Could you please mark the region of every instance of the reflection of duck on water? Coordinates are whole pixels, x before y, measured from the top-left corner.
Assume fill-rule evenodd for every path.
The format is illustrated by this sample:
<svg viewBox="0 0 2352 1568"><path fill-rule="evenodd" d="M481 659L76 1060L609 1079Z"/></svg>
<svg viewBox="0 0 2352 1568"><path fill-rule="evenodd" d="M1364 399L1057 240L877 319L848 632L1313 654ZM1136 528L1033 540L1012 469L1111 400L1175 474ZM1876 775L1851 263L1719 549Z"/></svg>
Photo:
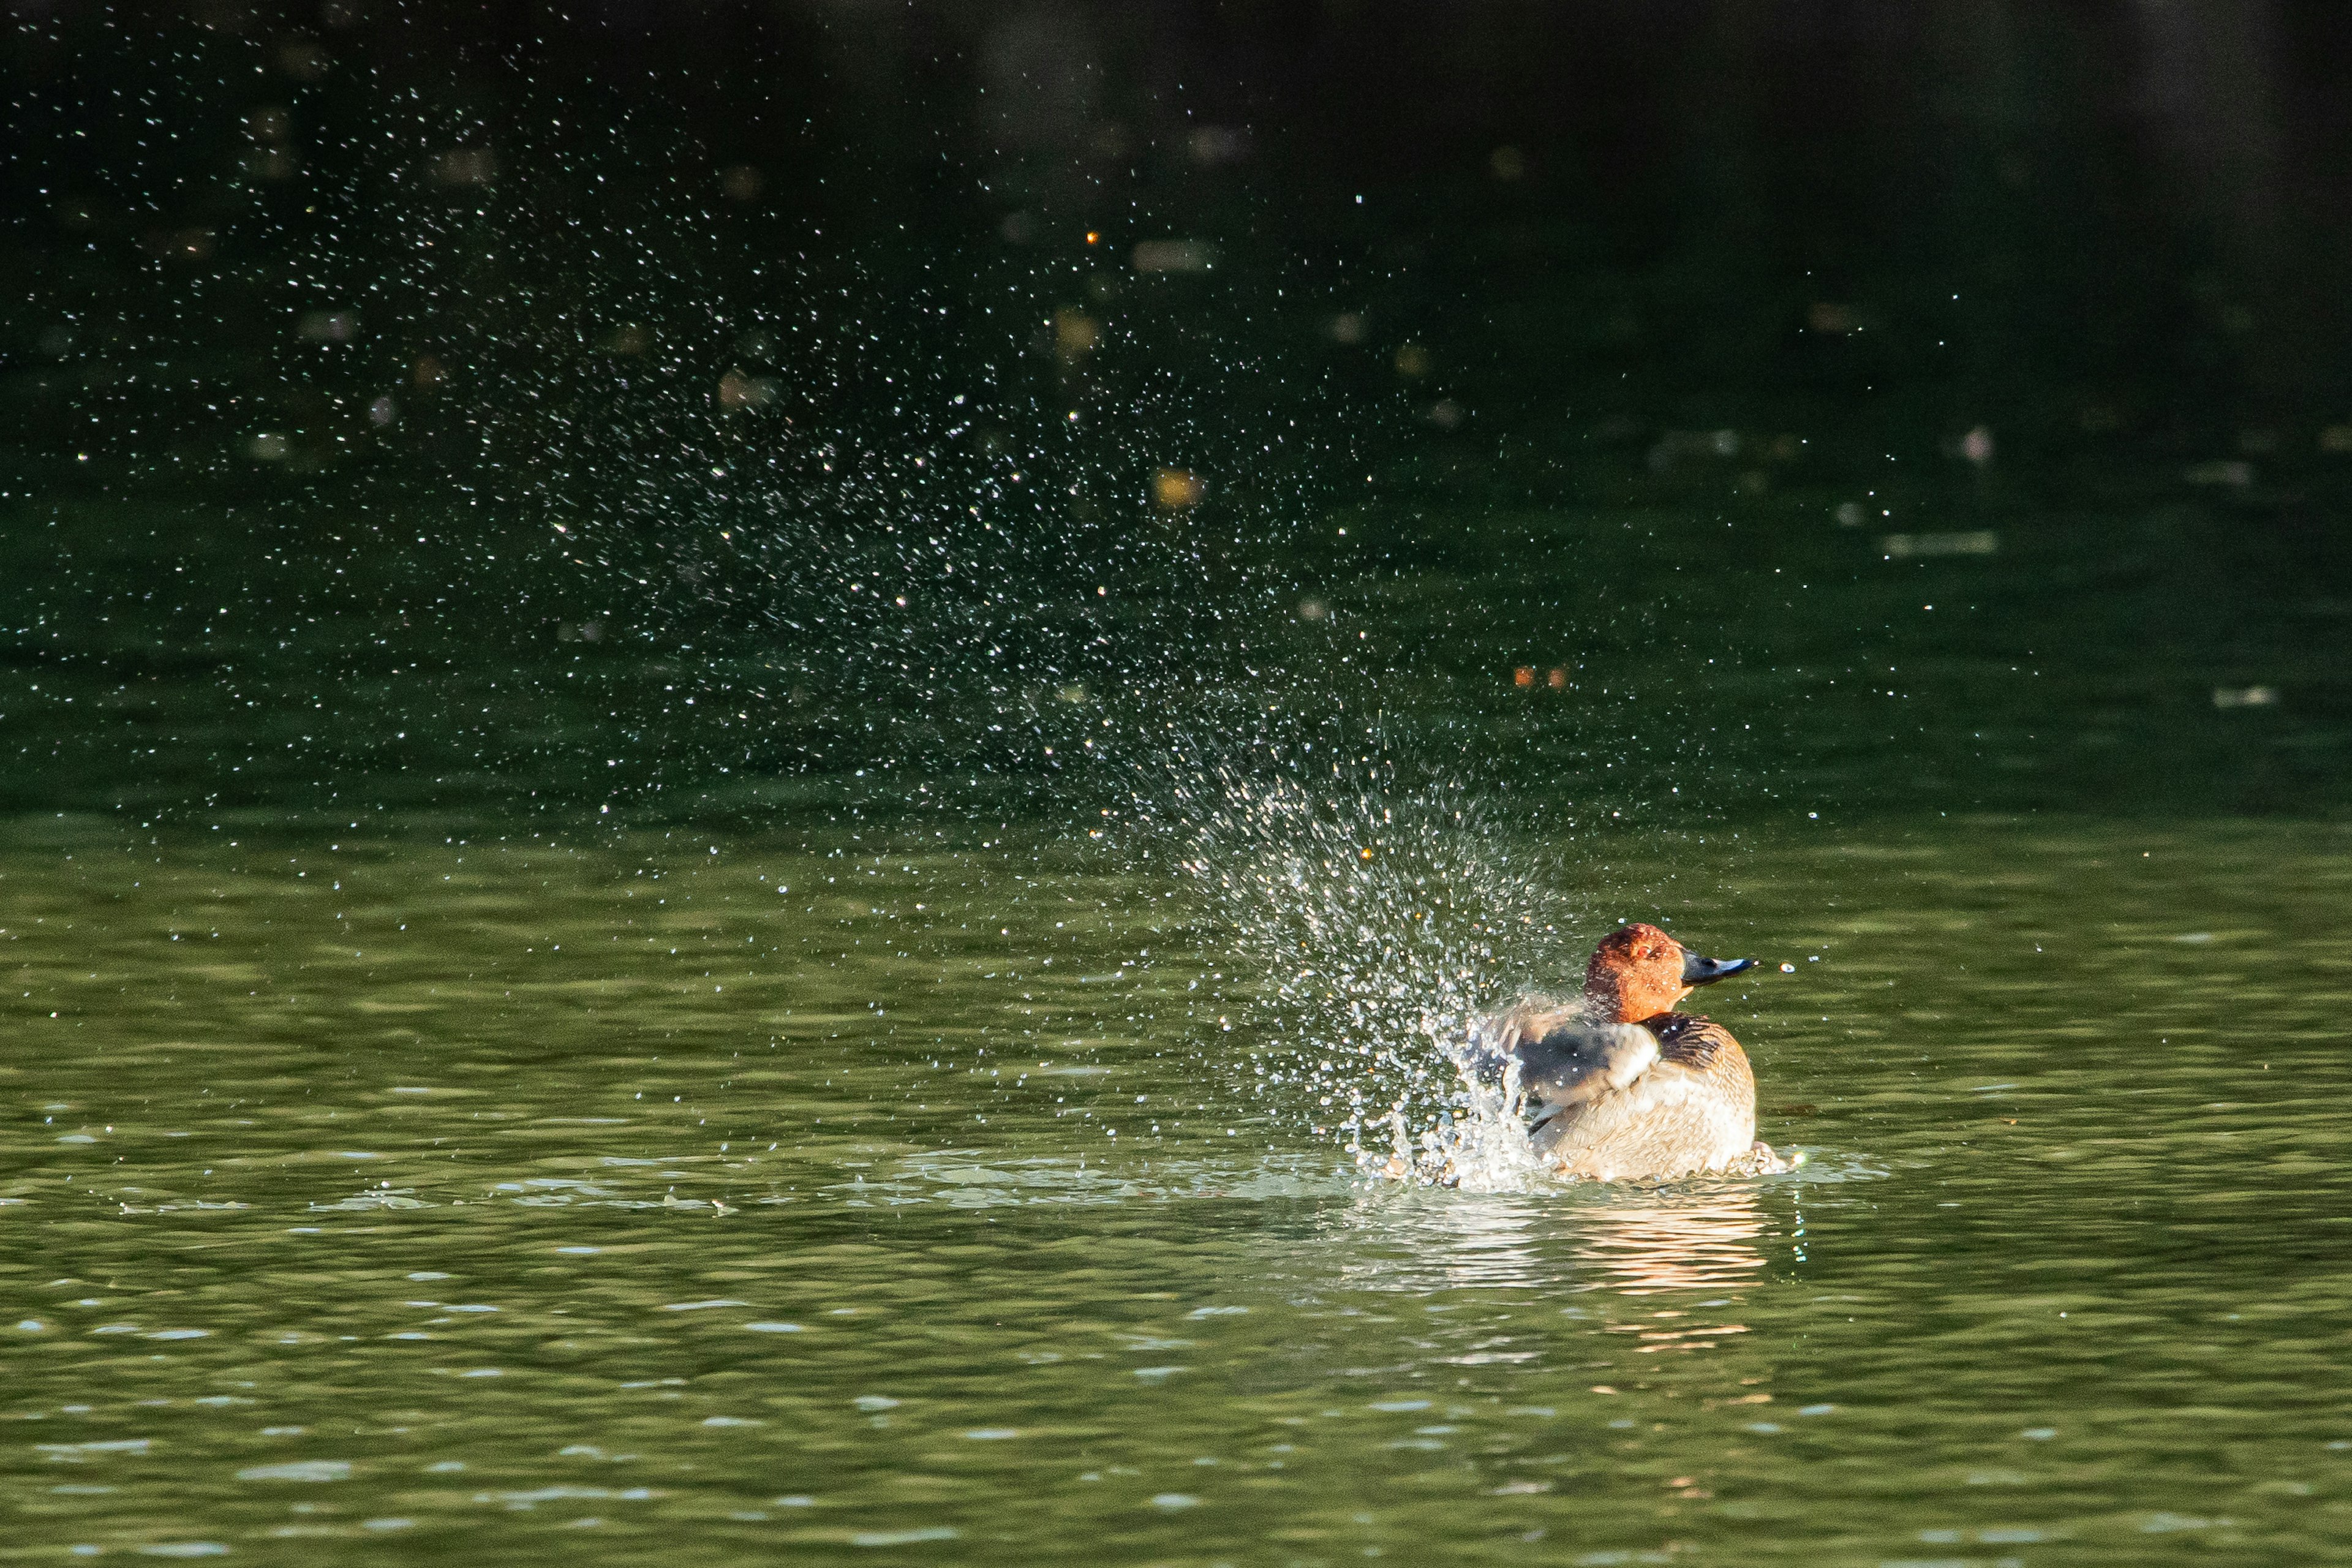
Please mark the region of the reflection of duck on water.
<svg viewBox="0 0 2352 1568"><path fill-rule="evenodd" d="M1467 1289L1638 1296L1726 1290L1755 1281L1768 1267L1764 1242L1774 1224L1756 1183L1723 1182L1676 1188L1594 1187L1564 1201L1557 1194L1483 1194L1465 1201L1399 1205L1389 1194L1366 1193L1339 1226L1348 1237L1339 1268L1355 1289L1414 1292ZM1671 1324L1643 1321L1643 1339L1696 1349L1713 1336L1742 1330L1720 1327L1720 1318L1698 1316ZM1498 1342L1491 1361L1527 1358Z"/></svg>
<svg viewBox="0 0 2352 1568"><path fill-rule="evenodd" d="M1575 1238L1579 1254L1598 1271L1592 1284L1630 1296L1690 1289L1720 1289L1749 1282L1765 1266L1758 1244L1767 1226L1753 1186L1733 1185L1696 1199L1687 1194L1640 1194L1617 1205L1581 1214ZM1660 1341L1687 1338L1689 1333L1653 1331ZM1736 1328L1701 1328L1697 1335L1743 1331Z"/></svg>
<svg viewBox="0 0 2352 1568"><path fill-rule="evenodd" d="M1479 1027L1473 1044L1489 1066L1510 1070L1533 1113L1528 1131L1534 1147L1565 1173L1604 1179L1669 1178L1718 1169L1751 1156L1766 1169L1782 1168L1769 1149L1755 1142L1755 1084L1746 1052L1727 1029L1703 1016L1672 1010L1692 989L1748 971L1756 960L1715 961L1692 952L1654 925L1623 925L1601 942L1590 963L1581 1003L1565 1009L1523 1005Z"/></svg>

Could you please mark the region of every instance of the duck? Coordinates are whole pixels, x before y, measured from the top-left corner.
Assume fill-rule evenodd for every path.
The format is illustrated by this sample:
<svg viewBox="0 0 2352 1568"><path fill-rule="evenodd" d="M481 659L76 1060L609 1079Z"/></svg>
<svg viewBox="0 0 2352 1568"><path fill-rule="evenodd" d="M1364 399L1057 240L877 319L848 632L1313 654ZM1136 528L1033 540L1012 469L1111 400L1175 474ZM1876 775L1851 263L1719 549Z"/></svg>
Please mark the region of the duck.
<svg viewBox="0 0 2352 1568"><path fill-rule="evenodd" d="M1748 1162L1765 1170L1787 1168L1756 1138L1755 1079L1746 1053L1730 1030L1705 1016L1675 1010L1694 990L1753 970L1756 959L1717 960L1696 953L1655 925L1633 921L1603 937L1589 962L1581 1002L1566 1007L1526 1004L1479 1028L1479 1054L1515 1081L1530 1116L1528 1137L1538 1155L1564 1173L1602 1180L1672 1180Z"/></svg>

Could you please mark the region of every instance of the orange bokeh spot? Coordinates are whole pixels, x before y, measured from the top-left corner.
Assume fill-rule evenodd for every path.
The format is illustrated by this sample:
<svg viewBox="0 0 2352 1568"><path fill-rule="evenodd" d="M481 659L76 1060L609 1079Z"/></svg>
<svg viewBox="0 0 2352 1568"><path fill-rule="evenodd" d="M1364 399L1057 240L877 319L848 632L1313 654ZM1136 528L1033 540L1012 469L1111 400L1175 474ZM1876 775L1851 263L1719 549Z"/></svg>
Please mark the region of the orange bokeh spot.
<svg viewBox="0 0 2352 1568"><path fill-rule="evenodd" d="M1518 667L1514 669L1512 679L1515 686L1521 688L1531 688L1536 682L1536 670L1531 667Z"/></svg>
<svg viewBox="0 0 2352 1568"><path fill-rule="evenodd" d="M1548 672L1548 685L1555 690L1566 689L1568 682L1567 671L1562 668L1554 668Z"/></svg>
<svg viewBox="0 0 2352 1568"><path fill-rule="evenodd" d="M1153 492L1158 505L1168 510L1182 510L1197 504L1202 497L1205 488L1199 477L1187 470L1164 467L1154 475Z"/></svg>
<svg viewBox="0 0 2352 1568"><path fill-rule="evenodd" d="M1100 237L1097 231L1088 231L1086 236L1086 241L1089 246L1098 243Z"/></svg>

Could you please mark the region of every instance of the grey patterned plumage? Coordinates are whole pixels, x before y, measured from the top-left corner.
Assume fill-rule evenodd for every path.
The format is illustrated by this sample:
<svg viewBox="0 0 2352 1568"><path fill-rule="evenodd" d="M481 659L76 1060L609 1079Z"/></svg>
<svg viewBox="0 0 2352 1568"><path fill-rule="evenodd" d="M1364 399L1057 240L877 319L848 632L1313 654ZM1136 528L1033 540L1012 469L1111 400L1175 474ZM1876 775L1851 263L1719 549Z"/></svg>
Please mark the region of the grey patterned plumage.
<svg viewBox="0 0 2352 1568"><path fill-rule="evenodd" d="M1727 1028L1698 1016L1668 1012L1637 1025L1586 1025L1578 1016L1520 1039L1510 1052L1520 1067L1519 1083L1534 1113L1528 1133L1535 1149L1568 1173L1599 1178L1668 1178L1719 1168L1749 1152L1755 1142L1754 1079L1745 1053Z"/></svg>

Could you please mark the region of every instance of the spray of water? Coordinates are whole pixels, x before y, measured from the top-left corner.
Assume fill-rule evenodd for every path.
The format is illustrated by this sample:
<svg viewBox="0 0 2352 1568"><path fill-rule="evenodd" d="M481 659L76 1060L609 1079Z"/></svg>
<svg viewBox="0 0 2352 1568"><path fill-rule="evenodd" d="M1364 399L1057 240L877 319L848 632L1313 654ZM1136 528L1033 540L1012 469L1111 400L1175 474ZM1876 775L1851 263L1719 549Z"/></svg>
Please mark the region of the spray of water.
<svg viewBox="0 0 2352 1568"><path fill-rule="evenodd" d="M352 178L404 217L405 310L436 321L436 346L386 405L387 431L425 431L440 399L452 434L496 432L492 491L545 517L544 552L578 574L581 615L564 627L572 663L599 671L594 643L636 642L650 658L610 681L612 731L579 741L575 774L619 812L692 779L697 798L773 804L761 782L814 774L854 804L890 779L917 808L988 810L1027 787L1059 809L1130 767L1154 776L1141 816L1177 833L1176 858L1210 895L1223 944L1250 975L1248 1088L1377 1175L1495 1186L1523 1184L1534 1166L1508 1088L1480 1073L1470 1043L1478 1018L1572 970L1577 918L1522 823L1504 824L1495 792L1459 769L1401 773L1375 737L1345 766L1329 765L1333 726L1292 710L1234 744L1163 750L1161 726L1199 725L1265 692L1315 692L1325 713L1392 679L1413 655L1350 640L1330 602L1289 582L1349 531L1328 518L1371 436L1415 395L1392 377L1355 378L1349 334L1267 363L1245 324L1271 312L1356 310L1362 281L1227 236L1217 269L1171 276L1081 222L1033 237L1024 223L954 237L955 268L889 268L779 239L747 199L683 175L704 163L681 130L656 121L612 127L608 144L509 145L492 156L480 127L392 116L400 147ZM594 184L603 233L709 236L689 246L583 242L572 204ZM531 264L487 271L468 257L527 257Z"/></svg>
<svg viewBox="0 0 2352 1568"><path fill-rule="evenodd" d="M1252 776L1231 765L1204 768L1172 791L1185 835L1179 863L1208 894L1221 944L1255 977L1246 1006L1250 1090L1313 1133L1336 1138L1366 1176L1507 1191L1549 1179L1528 1142L1517 1091L1475 1048L1480 1020L1557 981L1575 963L1580 919L1543 854L1496 820L1493 796L1453 779L1402 784L1392 767L1368 761L1355 766L1365 786L1312 784L1295 775Z"/></svg>

